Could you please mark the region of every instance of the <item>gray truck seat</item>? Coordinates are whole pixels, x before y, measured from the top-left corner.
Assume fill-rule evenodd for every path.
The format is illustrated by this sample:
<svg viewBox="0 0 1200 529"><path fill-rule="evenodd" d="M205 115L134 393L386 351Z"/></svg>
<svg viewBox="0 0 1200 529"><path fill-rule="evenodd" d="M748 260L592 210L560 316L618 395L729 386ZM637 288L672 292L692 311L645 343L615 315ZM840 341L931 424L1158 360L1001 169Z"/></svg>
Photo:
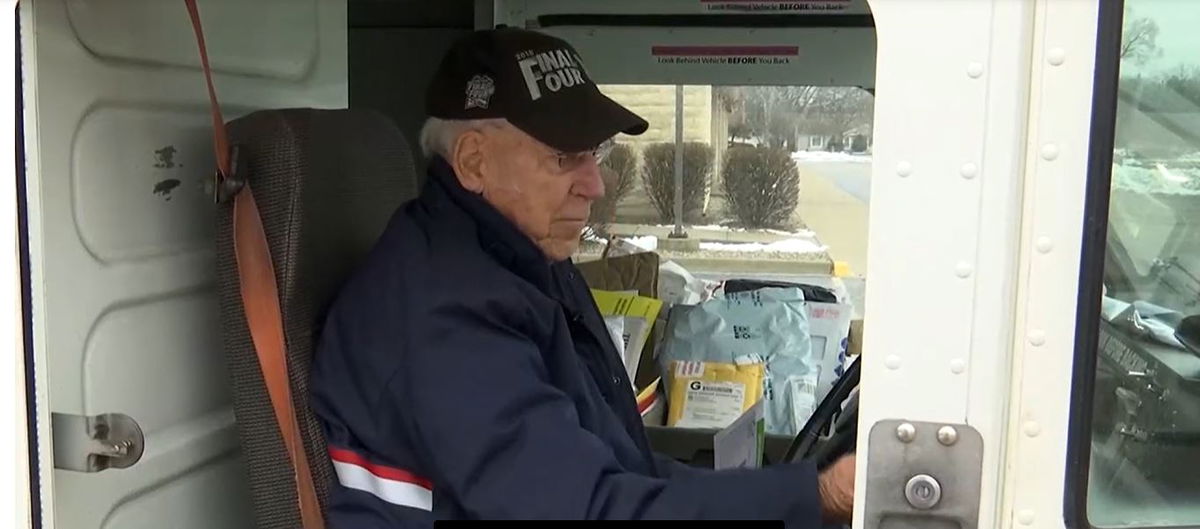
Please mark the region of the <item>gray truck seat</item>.
<svg viewBox="0 0 1200 529"><path fill-rule="evenodd" d="M259 111L228 123L228 129L236 154L236 174L248 180L261 214L277 279L286 340L290 384L299 423L320 503L324 509L333 475L321 429L309 407L308 376L318 320L343 281L376 240L399 204L415 195L417 181L412 155L402 134L389 119L373 111L290 109ZM217 225L217 261L223 343L231 375L235 411L243 456L248 472L258 528L293 529L301 526L292 471L276 421L244 315L233 246L232 201L219 205Z"/></svg>

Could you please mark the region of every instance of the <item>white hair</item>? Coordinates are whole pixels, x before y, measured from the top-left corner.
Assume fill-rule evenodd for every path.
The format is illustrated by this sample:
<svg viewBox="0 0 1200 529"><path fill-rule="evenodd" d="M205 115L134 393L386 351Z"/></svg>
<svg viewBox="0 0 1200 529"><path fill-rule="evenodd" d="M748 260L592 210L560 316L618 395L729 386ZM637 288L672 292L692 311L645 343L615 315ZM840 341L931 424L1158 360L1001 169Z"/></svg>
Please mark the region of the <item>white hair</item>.
<svg viewBox="0 0 1200 529"><path fill-rule="evenodd" d="M440 118L430 117L425 122L420 132L419 142L422 152L427 159L435 155L439 155L447 159L451 159L457 141L462 134L469 131L501 127L508 124L507 120L502 118L467 120L449 120Z"/></svg>

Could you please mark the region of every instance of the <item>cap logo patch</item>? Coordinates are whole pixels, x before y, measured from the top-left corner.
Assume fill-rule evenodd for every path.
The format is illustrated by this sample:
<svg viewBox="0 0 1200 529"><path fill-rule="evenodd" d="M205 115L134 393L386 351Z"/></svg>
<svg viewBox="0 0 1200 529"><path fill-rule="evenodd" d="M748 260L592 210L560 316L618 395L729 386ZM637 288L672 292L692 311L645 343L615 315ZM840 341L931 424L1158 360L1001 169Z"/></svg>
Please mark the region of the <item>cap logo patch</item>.
<svg viewBox="0 0 1200 529"><path fill-rule="evenodd" d="M543 90L556 93L562 89L585 84L581 61L578 56L565 49L557 49L549 51L537 53L530 51L523 52L517 55L518 64L525 80L531 99L535 101L543 97Z"/></svg>
<svg viewBox="0 0 1200 529"><path fill-rule="evenodd" d="M487 109L490 103L490 99L495 92L495 84L491 77L484 75L474 75L467 84L466 93L465 109L469 110L474 108Z"/></svg>

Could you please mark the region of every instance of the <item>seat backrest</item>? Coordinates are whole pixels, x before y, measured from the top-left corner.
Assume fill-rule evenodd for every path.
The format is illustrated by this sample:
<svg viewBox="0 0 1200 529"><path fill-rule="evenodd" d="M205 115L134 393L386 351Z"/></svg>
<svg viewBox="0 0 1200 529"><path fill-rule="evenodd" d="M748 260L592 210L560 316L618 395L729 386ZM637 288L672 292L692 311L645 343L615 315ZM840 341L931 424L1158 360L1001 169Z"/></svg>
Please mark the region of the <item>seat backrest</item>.
<svg viewBox="0 0 1200 529"><path fill-rule="evenodd" d="M260 111L230 122L227 128L236 151L236 172L248 182L258 206L276 274L285 335L290 385L297 417L321 506L324 510L333 473L322 431L309 406L308 377L315 340L323 313L345 279L374 244L399 204L415 195L417 181L412 155L403 136L390 120L373 111L292 109ZM217 231L218 281L224 346L232 379L235 413L259 528L293 529L301 526L292 469L263 378L243 310L233 239L233 207L227 203L219 208Z"/></svg>

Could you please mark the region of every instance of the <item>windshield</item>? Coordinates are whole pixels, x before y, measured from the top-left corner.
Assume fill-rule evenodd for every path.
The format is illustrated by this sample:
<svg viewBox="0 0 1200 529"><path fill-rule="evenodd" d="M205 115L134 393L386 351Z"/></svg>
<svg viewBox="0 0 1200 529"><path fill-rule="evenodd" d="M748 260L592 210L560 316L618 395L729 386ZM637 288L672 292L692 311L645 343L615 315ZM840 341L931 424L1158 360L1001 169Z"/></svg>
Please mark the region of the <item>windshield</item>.
<svg viewBox="0 0 1200 529"><path fill-rule="evenodd" d="M1200 62L1194 53L1176 53L1188 48L1194 52L1200 44L1185 26L1182 32L1171 31L1174 25L1158 16L1161 11L1193 11L1200 15L1200 6L1189 9L1185 2L1130 1L1123 46L1110 210L1110 260L1106 275L1108 296L1126 302L1147 302L1187 315L1200 313L1200 119Z"/></svg>
<svg viewBox="0 0 1200 529"><path fill-rule="evenodd" d="M858 87L610 84L599 86L609 96L650 120L650 128L643 136L618 136L617 146L601 165L606 179L606 196L592 206L592 215L576 260L597 259L615 239L636 249L654 251L701 279L719 281L738 277L826 285L833 275L860 315L864 292L872 146L873 94ZM680 175L674 169L677 154L682 161Z"/></svg>
<svg viewBox="0 0 1200 529"><path fill-rule="evenodd" d="M1096 352L1098 358L1093 401L1091 457L1087 511L1093 527L1162 527L1191 526L1200 521L1200 474L1195 471L1200 462L1200 348L1196 334L1200 312L1200 53L1200 2L1177 0L1126 0L1124 8L1111 180L1103 305Z"/></svg>

